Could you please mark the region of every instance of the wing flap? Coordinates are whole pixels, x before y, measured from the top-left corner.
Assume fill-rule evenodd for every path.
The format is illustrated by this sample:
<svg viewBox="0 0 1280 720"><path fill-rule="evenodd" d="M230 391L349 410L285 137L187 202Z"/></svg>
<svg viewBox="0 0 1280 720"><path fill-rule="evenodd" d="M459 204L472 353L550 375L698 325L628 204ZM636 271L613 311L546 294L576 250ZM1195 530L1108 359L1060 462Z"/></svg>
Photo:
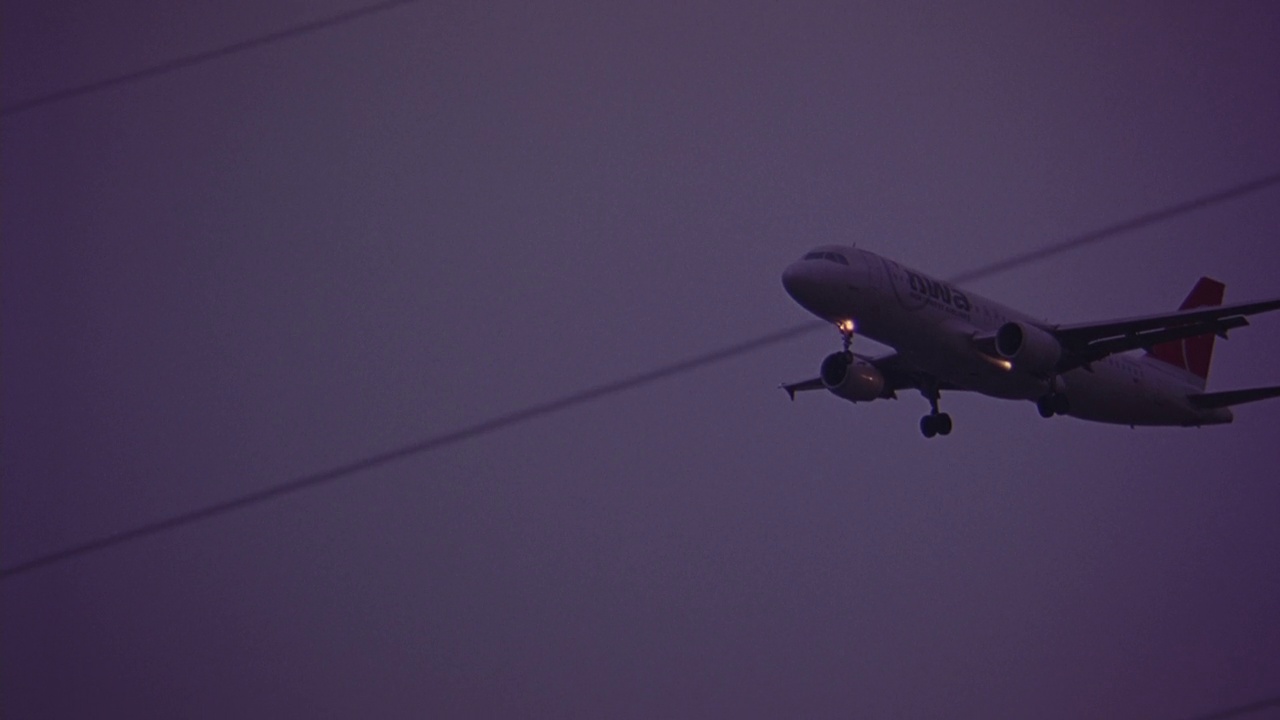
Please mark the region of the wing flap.
<svg viewBox="0 0 1280 720"><path fill-rule="evenodd" d="M1215 322L1228 318L1246 316L1280 309L1280 297L1270 300L1200 308L1156 315L1142 316L1101 322L1060 325L1049 329L1067 348L1085 345L1101 339L1138 333L1144 331Z"/></svg>
<svg viewBox="0 0 1280 720"><path fill-rule="evenodd" d="M1213 321L1207 321L1133 333L1095 340L1081 349L1073 351L1064 361L1058 371L1062 372L1094 362L1112 354L1140 348L1149 349L1154 346L1166 342L1204 335L1217 335L1225 338L1227 331L1249 325L1247 318L1237 316Z"/></svg>
<svg viewBox="0 0 1280 720"><path fill-rule="evenodd" d="M1163 343L1207 335L1225 336L1228 331L1248 324L1246 316L1280 309L1280 298L1270 300L1209 307L1198 307L1177 312L1092 323L1053 326L1047 328L1063 347L1064 355L1057 371L1063 372L1095 362L1112 354L1141 348L1150 349Z"/></svg>

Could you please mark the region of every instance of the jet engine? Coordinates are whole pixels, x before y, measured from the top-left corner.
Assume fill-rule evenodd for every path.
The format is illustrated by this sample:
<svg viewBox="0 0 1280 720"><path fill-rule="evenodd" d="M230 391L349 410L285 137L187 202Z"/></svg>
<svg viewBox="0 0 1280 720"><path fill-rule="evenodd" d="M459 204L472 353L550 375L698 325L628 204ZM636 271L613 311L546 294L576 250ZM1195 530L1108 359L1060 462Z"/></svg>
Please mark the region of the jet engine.
<svg viewBox="0 0 1280 720"><path fill-rule="evenodd" d="M1049 333L1037 327L1023 323L1011 321L1004 324L997 330L995 338L995 347L999 355L1013 363L1016 368L1034 375L1052 374L1062 356L1062 345Z"/></svg>
<svg viewBox="0 0 1280 720"><path fill-rule="evenodd" d="M820 376L823 384L829 391L837 396L854 402L874 400L883 396L885 388L885 379L878 369L869 363L855 358L845 352L836 352L826 357L821 365Z"/></svg>

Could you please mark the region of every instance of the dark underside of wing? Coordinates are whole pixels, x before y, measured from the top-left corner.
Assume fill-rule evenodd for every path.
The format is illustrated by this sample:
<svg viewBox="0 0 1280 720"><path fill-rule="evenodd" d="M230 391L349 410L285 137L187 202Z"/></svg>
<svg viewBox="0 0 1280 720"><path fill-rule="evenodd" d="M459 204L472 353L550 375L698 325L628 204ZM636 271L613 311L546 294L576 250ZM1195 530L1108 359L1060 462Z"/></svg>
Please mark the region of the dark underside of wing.
<svg viewBox="0 0 1280 720"><path fill-rule="evenodd" d="M877 358L865 358L872 364L884 375L888 388L895 391L905 389L920 389L934 385L940 391L954 391L963 389L933 377L908 364L897 352Z"/></svg>
<svg viewBox="0 0 1280 720"><path fill-rule="evenodd" d="M856 358L875 367L885 379L885 390L891 395L897 391L907 389L920 389L932 386L941 391L954 391L963 389L949 383L944 382L918 370L903 360L896 352L879 357L873 357L855 353ZM794 399L796 392L827 389L820 377L807 380L780 386Z"/></svg>

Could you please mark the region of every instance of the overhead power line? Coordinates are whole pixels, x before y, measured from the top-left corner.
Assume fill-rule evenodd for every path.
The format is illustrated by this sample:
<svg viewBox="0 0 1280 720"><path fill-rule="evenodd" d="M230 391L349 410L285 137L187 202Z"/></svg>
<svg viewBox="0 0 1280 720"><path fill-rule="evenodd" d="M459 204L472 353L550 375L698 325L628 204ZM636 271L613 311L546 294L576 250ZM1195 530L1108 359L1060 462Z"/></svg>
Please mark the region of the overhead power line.
<svg viewBox="0 0 1280 720"><path fill-rule="evenodd" d="M1267 709L1280 707L1280 695L1245 704L1218 710L1188 718L1185 720L1227 720L1258 712Z"/></svg>
<svg viewBox="0 0 1280 720"><path fill-rule="evenodd" d="M381 13L419 1L415 0L386 0L370 5L237 42L214 49L179 57L135 71L67 88L31 98L0 109L0 116L11 116L40 107L93 93L113 87L134 83L230 56L238 53L306 35Z"/></svg>
<svg viewBox="0 0 1280 720"><path fill-rule="evenodd" d="M270 487L64 548L0 569L0 579L7 579L38 569L298 493L413 456L423 454L675 376L738 357L784 342L828 325L814 321L777 330L700 355L508 413L450 432L321 471L297 477ZM1011 270L1090 243L1100 241L1280 183L1279 174L1177 204L1007 260L986 265L956 276L957 280L975 280Z"/></svg>
<svg viewBox="0 0 1280 720"><path fill-rule="evenodd" d="M6 578L78 556L242 509L382 466L413 455L421 454L504 429L511 426L564 410L785 341L820 327L826 327L825 323L807 322L694 357L495 417L454 431L298 478L255 492L96 539L5 568L0 574L0 578Z"/></svg>
<svg viewBox="0 0 1280 720"><path fill-rule="evenodd" d="M1020 254L959 274L950 280L956 283L969 282L1011 269L1020 267L1118 235L1136 230L1197 210L1250 194L1280 183L1280 173L1276 173L1217 192L1195 198L1126 220L1025 253Z"/></svg>

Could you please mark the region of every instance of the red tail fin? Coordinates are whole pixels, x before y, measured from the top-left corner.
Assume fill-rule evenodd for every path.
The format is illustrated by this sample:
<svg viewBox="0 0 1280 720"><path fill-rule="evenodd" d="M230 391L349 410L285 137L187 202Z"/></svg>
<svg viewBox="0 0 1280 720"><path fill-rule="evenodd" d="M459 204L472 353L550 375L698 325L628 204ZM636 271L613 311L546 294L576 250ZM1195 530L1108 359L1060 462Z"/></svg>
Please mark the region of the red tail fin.
<svg viewBox="0 0 1280 720"><path fill-rule="evenodd" d="M1213 333L1189 338L1171 341L1153 346L1147 355L1190 372L1203 380L1208 376L1215 337ZM1203 276L1196 284L1179 309L1186 310L1202 307L1212 307L1221 305L1224 297L1225 285L1220 282Z"/></svg>

